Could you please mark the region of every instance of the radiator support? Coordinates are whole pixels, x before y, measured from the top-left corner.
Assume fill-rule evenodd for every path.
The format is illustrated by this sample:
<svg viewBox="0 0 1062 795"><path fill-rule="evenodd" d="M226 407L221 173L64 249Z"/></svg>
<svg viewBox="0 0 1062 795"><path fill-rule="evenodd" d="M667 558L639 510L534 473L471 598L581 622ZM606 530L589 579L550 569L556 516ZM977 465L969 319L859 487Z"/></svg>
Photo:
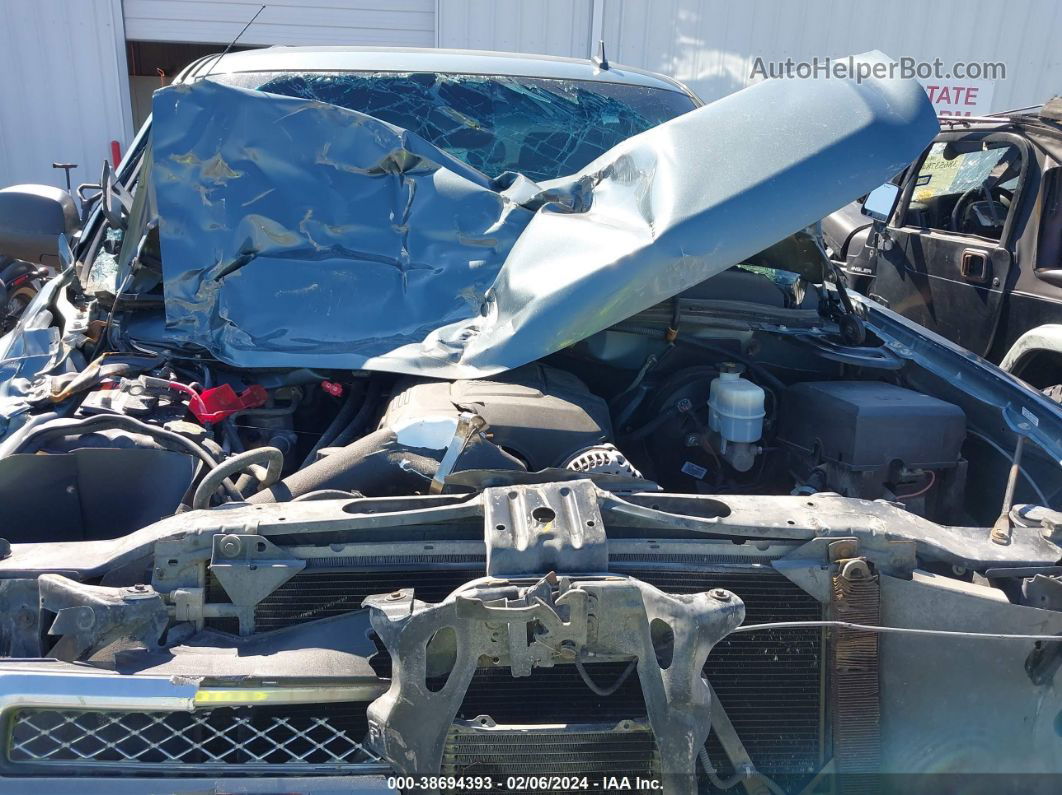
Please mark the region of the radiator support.
<svg viewBox="0 0 1062 795"><path fill-rule="evenodd" d="M712 647L743 621L745 612L740 598L723 589L675 597L633 578L615 575L562 578L550 575L540 580L472 582L436 606L415 601L410 590L367 598L372 624L392 657L392 683L389 691L371 704L368 711L370 746L406 775L431 776L441 770L445 741L481 659L509 667L514 677L529 676L534 668L601 659L634 661L645 701L647 716L659 750L661 779L664 793L693 792L697 753L710 731L710 688L699 676ZM428 682L430 643L442 632L452 632L453 659L445 683L433 688Z"/></svg>

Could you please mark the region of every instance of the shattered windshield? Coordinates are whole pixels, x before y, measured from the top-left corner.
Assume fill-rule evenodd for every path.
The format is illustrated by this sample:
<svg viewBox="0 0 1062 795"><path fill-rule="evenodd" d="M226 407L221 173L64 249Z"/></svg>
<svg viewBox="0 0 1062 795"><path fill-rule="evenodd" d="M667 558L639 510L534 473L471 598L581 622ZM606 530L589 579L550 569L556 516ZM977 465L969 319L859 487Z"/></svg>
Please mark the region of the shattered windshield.
<svg viewBox="0 0 1062 795"><path fill-rule="evenodd" d="M692 98L676 91L604 82L510 76L422 73L308 73L276 72L221 75L210 79L274 94L319 101L362 112L413 132L491 177L513 170L539 182L574 173L623 140L695 108Z"/></svg>

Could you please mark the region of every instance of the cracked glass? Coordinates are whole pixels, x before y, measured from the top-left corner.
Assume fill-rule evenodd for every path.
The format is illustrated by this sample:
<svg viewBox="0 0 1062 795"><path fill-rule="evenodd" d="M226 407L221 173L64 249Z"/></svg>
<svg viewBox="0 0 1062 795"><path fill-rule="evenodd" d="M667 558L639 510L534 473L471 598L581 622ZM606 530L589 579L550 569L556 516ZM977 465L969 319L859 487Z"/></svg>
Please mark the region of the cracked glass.
<svg viewBox="0 0 1062 795"><path fill-rule="evenodd" d="M595 81L491 75L374 72L375 73L253 73L217 76L216 80L279 95L319 101L364 113L408 130L493 178L511 170L539 182L576 172L625 139L693 109L694 101L685 94L669 90Z"/></svg>

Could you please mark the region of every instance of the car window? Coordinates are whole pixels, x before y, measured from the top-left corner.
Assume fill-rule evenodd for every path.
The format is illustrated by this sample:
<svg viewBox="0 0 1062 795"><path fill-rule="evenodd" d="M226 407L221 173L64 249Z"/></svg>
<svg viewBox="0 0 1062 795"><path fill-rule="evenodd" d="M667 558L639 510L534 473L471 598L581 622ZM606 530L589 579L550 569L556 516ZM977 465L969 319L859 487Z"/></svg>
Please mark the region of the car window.
<svg viewBox="0 0 1062 795"><path fill-rule="evenodd" d="M693 98L677 91L605 82L508 76L423 73L284 73L221 74L210 79L281 95L318 100L371 115L411 131L491 177L513 170L539 182L576 172L621 141L695 108Z"/></svg>
<svg viewBox="0 0 1062 795"><path fill-rule="evenodd" d="M975 235L999 241L1014 202L1021 170L1022 153L1015 144L1003 141L940 141L933 144L918 170L911 198L904 216L904 225L955 233Z"/></svg>

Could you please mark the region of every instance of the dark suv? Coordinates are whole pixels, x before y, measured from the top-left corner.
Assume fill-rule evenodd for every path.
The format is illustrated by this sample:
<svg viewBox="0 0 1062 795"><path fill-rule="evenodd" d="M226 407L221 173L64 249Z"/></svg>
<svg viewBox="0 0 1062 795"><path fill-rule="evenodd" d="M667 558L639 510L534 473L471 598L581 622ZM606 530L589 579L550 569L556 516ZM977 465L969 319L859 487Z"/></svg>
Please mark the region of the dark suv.
<svg viewBox="0 0 1062 795"><path fill-rule="evenodd" d="M1056 99L1035 110L982 118L942 118L942 131L916 161L890 183L826 218L823 223L827 244L854 287L905 316L987 358L1041 389L1062 383L1062 168L1062 100Z"/></svg>

